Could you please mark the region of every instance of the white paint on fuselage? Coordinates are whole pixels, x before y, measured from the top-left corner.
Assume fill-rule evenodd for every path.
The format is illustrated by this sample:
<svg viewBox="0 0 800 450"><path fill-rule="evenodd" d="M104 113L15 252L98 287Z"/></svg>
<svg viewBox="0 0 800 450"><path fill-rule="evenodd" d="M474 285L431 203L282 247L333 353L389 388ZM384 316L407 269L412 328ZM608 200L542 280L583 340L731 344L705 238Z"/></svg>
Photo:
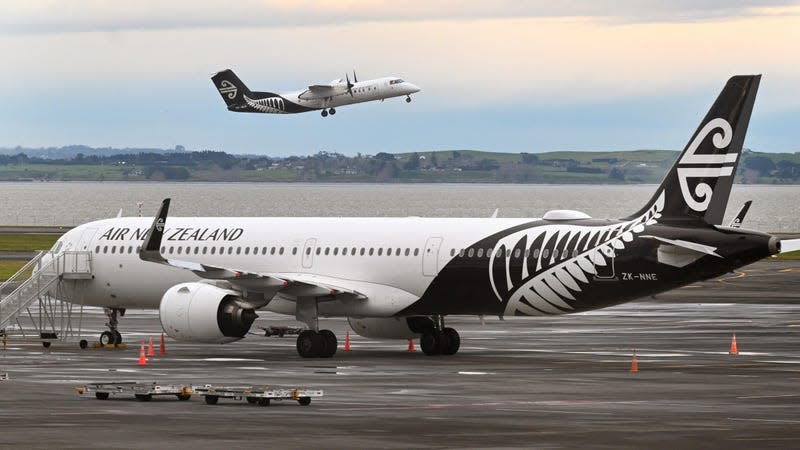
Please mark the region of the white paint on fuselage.
<svg viewBox="0 0 800 450"><path fill-rule="evenodd" d="M452 258L451 254L495 233L536 219L455 218L193 218L170 217L167 221L162 247L166 258L197 262L247 272L277 274L313 274L337 279L371 283L399 289L418 297L423 294L434 277L422 273L429 238L442 238L438 254L427 256L434 258L436 271L441 270ZM137 251L152 222L152 218L114 218L84 224L66 233L61 239L65 250L88 250L92 252L94 279L86 283L82 300L85 305L122 308L157 308L165 291L178 283L200 280L193 272L140 260ZM312 261L304 260L307 245L313 238L316 245L311 251ZM223 232L212 233L217 229L226 231L228 238L240 234L233 240L222 239ZM285 313L286 306L276 302L274 311ZM90 240L86 236L92 229L97 229ZM347 254L343 256L342 248L347 248Z"/></svg>
<svg viewBox="0 0 800 450"><path fill-rule="evenodd" d="M395 77L386 77L353 83L352 96L345 90L329 96L317 96L309 94L307 90L278 94L288 100L299 105L315 109L333 108L352 104L410 95L420 91L419 87L407 81L392 84L392 80L399 80Z"/></svg>

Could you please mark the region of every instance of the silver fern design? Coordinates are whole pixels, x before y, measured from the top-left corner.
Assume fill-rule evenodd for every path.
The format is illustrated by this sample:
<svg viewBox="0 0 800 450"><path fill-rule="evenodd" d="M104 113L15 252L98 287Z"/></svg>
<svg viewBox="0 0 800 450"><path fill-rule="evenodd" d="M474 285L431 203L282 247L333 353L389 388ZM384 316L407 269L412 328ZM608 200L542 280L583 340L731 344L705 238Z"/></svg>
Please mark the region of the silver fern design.
<svg viewBox="0 0 800 450"><path fill-rule="evenodd" d="M651 208L635 219L607 226L546 225L520 231L500 239L492 251L489 267L490 282L499 302L506 302L504 315L539 315L564 314L580 307L577 296L590 281L611 263L612 258L648 226L658 222L664 207L665 195L663 190Z"/></svg>
<svg viewBox="0 0 800 450"><path fill-rule="evenodd" d="M247 96L244 96L245 102L251 107L259 111L266 113L286 113L284 99L279 97L270 97L262 99L252 99Z"/></svg>

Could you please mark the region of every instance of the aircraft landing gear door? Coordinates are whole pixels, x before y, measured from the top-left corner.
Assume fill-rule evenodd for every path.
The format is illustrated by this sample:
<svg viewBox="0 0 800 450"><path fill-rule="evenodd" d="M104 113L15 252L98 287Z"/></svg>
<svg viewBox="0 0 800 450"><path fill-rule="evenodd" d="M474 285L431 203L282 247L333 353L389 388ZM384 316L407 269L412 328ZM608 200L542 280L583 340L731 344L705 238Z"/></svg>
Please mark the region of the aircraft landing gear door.
<svg viewBox="0 0 800 450"><path fill-rule="evenodd" d="M425 248L423 251L423 276L436 276L438 272L438 256L441 245L443 239L440 237L432 237L427 240Z"/></svg>
<svg viewBox="0 0 800 450"><path fill-rule="evenodd" d="M600 279L613 279L615 276L615 251L609 246L603 246L598 251L593 253L593 261L596 272L595 278Z"/></svg>
<svg viewBox="0 0 800 450"><path fill-rule="evenodd" d="M316 247L317 240L315 238L311 238L306 241L303 249L302 258L302 267L307 269L312 267L313 263L313 258Z"/></svg>

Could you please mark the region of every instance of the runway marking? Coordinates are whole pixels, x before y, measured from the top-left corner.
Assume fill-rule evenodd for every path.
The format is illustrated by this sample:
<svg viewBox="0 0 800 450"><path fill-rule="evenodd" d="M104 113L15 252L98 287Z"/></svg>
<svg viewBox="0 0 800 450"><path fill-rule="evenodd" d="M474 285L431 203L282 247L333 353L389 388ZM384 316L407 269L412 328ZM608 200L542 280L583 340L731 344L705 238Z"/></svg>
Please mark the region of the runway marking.
<svg viewBox="0 0 800 450"><path fill-rule="evenodd" d="M734 276L732 276L724 278L717 279L717 282L722 283L728 283L728 280L731 280L745 277L746 275L746 271L742 271L740 272L734 272L737 274Z"/></svg>
<svg viewBox="0 0 800 450"><path fill-rule="evenodd" d="M796 420L774 419L768 419L748 418L727 418L728 420L737 421L763 422L786 423L800 423L800 420Z"/></svg>
<svg viewBox="0 0 800 450"><path fill-rule="evenodd" d="M754 396L746 396L736 397L739 399L759 399L774 398L795 397L800 397L800 394L785 394L783 395L776 395Z"/></svg>

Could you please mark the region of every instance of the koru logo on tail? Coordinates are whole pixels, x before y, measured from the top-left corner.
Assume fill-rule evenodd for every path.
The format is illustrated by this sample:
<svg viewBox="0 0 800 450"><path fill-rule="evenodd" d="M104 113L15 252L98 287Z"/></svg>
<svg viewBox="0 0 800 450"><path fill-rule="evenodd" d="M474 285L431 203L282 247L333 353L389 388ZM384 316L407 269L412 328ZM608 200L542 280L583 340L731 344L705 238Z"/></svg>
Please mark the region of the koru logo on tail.
<svg viewBox="0 0 800 450"><path fill-rule="evenodd" d="M698 148L708 135L715 131L711 141L716 149L725 149L731 143L733 132L731 125L725 120L721 118L717 118L710 121L702 128L678 163L677 173L681 192L685 202L692 210L700 212L706 211L710 203L714 188L707 183L702 181L695 186L693 191L689 188L688 178L715 178L733 176L733 168L738 158L738 153L706 154L695 154Z"/></svg>
<svg viewBox="0 0 800 450"><path fill-rule="evenodd" d="M164 221L162 218L158 218L157 223L156 221L155 227L158 232L163 232L164 226Z"/></svg>
<svg viewBox="0 0 800 450"><path fill-rule="evenodd" d="M239 89L227 80L222 80L218 89L221 94L226 95L230 99L234 99L237 95Z"/></svg>

